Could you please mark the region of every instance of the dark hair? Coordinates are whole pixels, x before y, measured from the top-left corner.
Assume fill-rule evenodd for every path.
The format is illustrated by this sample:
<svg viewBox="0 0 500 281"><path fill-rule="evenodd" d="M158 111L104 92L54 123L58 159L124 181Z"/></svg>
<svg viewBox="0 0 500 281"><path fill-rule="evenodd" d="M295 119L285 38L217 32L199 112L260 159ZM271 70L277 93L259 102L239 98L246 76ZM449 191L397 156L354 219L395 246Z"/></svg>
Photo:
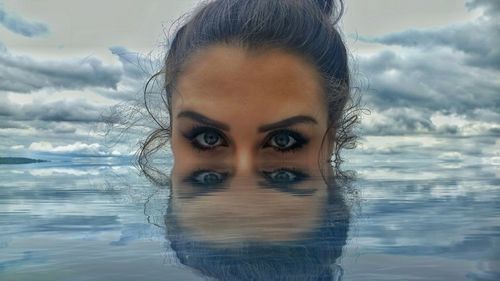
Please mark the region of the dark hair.
<svg viewBox="0 0 500 281"><path fill-rule="evenodd" d="M353 125L357 124L357 102L352 99L351 81L348 63L348 54L342 38L336 27L343 12L343 3L332 0L215 0L204 3L176 32L165 58L163 69L148 81L145 92L145 105L149 113L159 127L151 133L142 145L139 155L139 165L142 167L148 164L148 156L167 143L170 136L171 102L177 80L189 58L196 52L214 44L221 44L235 45L249 50L264 49L279 49L291 52L303 57L312 63L320 74L324 83L324 91L327 99L329 127L323 139L323 143L328 135L334 136L335 148L335 163L337 167L341 162L340 151L344 148L353 148L356 138L352 131ZM152 93L147 90L152 81L164 74L164 83L161 95L161 103L168 111L168 116L160 116L151 109L158 106L158 98L154 99Z"/></svg>

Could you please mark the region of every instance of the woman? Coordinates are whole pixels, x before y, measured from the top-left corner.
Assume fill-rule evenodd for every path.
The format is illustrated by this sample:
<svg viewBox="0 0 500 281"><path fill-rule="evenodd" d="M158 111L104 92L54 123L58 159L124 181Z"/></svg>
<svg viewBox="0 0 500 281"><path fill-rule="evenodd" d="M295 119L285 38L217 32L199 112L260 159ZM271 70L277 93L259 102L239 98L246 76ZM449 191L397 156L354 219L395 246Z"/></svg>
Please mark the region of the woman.
<svg viewBox="0 0 500 281"><path fill-rule="evenodd" d="M315 165L330 162L334 153L334 161L337 165L341 162L339 153L343 147L352 147L355 138L350 131L357 120L351 96L351 86L346 47L336 27L343 6L331 0L216 0L203 4L176 32L166 56L163 70L152 78L163 77L164 81L161 106L168 111L168 118L162 118L153 112L152 107L158 105L158 99L152 102L146 90L145 101L149 112L159 126L145 141L140 154L140 163L142 167L148 164L148 156L169 141L172 149L175 164L181 162L217 161L230 166L233 174L241 176L250 174L259 164L277 161L300 161Z"/></svg>
<svg viewBox="0 0 500 281"><path fill-rule="evenodd" d="M336 280L341 278L342 269L334 264L346 242L349 222L349 209L345 202L339 182L328 163L335 153L335 165L340 163L339 151L355 142L351 130L357 119L352 96L346 48L336 27L343 6L332 1L306 0L214 0L203 4L175 33L165 59L163 70L151 79L165 78L161 100L146 91L145 100L149 112L159 126L144 143L139 160L144 172L158 184L170 186L168 208L164 220L168 239L179 261L207 276L223 280ZM149 156L169 142L175 160L171 177L162 177L163 171L149 164ZM325 181L317 177L319 170Z"/></svg>

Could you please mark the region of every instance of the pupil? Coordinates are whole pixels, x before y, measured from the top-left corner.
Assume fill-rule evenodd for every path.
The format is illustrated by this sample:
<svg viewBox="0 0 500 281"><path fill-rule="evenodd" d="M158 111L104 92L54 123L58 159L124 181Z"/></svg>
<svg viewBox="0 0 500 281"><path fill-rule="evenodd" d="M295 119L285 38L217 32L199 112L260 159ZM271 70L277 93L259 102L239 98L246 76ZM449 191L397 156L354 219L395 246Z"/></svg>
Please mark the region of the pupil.
<svg viewBox="0 0 500 281"><path fill-rule="evenodd" d="M276 174L275 179L280 182L286 182L290 181L290 177L289 173L285 172L278 172L280 173Z"/></svg>
<svg viewBox="0 0 500 281"><path fill-rule="evenodd" d="M281 134L277 136L275 141L278 146L281 147L285 147L287 146L289 142L289 138L288 135L282 134Z"/></svg>
<svg viewBox="0 0 500 281"><path fill-rule="evenodd" d="M209 145L213 145L217 143L218 139L218 135L214 133L205 133L204 137L204 141Z"/></svg>
<svg viewBox="0 0 500 281"><path fill-rule="evenodd" d="M205 175L204 179L204 183L207 184L214 184L219 182L219 176L215 173L209 173Z"/></svg>

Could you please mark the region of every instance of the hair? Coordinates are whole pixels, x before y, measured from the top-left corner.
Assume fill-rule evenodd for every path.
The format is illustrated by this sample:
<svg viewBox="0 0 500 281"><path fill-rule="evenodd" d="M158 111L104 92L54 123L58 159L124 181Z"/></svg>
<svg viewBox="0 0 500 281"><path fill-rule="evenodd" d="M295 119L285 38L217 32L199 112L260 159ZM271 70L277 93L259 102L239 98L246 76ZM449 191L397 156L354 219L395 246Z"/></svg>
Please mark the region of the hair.
<svg viewBox="0 0 500 281"><path fill-rule="evenodd" d="M332 137L334 144L334 161L336 168L342 163L340 152L343 148L354 148L356 139L352 129L358 121L357 108L359 101L353 100L347 50L337 26L344 9L343 1L325 0L213 0L202 4L175 33L165 57L162 70L151 77L147 82L144 93L144 102L148 112L159 127L150 133L139 149L139 167L148 166L149 157L167 143L171 134L171 101L176 88L176 83L190 57L197 52L216 44L224 44L241 47L248 51L274 49L282 50L296 54L308 60L317 70L323 83L327 103L328 119L328 129L323 138L323 145L327 137ZM168 116L162 116L152 108L158 106L158 97L154 98L154 93L148 92L148 88L157 77L164 77L160 105L168 110Z"/></svg>

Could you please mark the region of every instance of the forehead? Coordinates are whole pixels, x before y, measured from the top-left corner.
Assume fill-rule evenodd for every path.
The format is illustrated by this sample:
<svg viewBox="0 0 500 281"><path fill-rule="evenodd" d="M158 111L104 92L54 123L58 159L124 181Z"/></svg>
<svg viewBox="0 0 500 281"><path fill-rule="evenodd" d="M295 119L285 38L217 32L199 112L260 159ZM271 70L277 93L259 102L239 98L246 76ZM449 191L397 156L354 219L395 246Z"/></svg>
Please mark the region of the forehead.
<svg viewBox="0 0 500 281"><path fill-rule="evenodd" d="M278 119L288 116L291 111L297 114L304 114L315 115L320 120L326 108L320 77L314 66L300 56L276 49L257 52L250 52L240 47L223 45L216 45L203 50L194 55L187 64L178 80L177 91L173 96L173 110L180 108L198 109L202 108L204 112L211 111L223 118L224 113L239 114L257 113L261 115L271 113Z"/></svg>

